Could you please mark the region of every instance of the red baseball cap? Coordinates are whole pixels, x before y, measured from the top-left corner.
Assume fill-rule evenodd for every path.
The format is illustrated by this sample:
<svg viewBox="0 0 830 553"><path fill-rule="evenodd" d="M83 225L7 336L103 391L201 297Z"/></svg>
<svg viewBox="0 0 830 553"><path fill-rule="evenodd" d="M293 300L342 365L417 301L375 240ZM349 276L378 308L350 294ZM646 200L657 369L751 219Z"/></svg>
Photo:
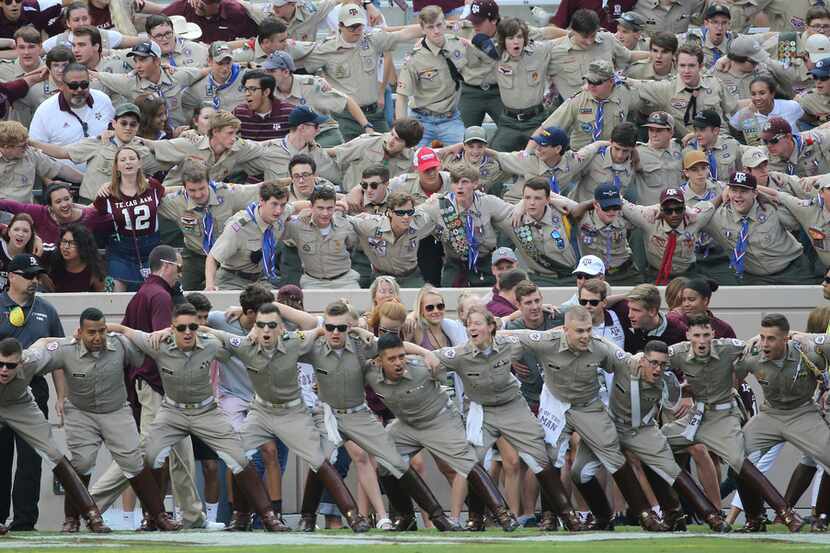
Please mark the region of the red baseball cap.
<svg viewBox="0 0 830 553"><path fill-rule="evenodd" d="M440 167L441 163L436 154L432 148L424 147L417 151L417 168L419 172L424 172L435 167Z"/></svg>

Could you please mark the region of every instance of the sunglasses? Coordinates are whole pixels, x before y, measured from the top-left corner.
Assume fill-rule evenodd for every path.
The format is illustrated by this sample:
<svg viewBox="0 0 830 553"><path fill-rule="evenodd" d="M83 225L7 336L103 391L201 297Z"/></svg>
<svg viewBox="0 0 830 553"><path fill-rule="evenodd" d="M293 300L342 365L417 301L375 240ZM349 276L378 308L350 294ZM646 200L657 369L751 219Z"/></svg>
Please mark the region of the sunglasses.
<svg viewBox="0 0 830 553"><path fill-rule="evenodd" d="M826 82L824 81L830 80L830 76L824 76L820 77L816 76L813 76L813 80L821 82Z"/></svg>
<svg viewBox="0 0 830 553"><path fill-rule="evenodd" d="M664 214L669 215L677 215L681 214L685 212L685 206L680 206L682 207L677 207L661 208L661 210Z"/></svg>
<svg viewBox="0 0 830 553"><path fill-rule="evenodd" d="M376 190L384 183L380 182L369 182L363 181L359 184L363 190L367 190L365 189L370 188L373 190Z"/></svg>
<svg viewBox="0 0 830 553"><path fill-rule="evenodd" d="M592 278L592 275L589 275L585 273L575 273L574 277L578 280L584 279L588 279Z"/></svg>
<svg viewBox="0 0 830 553"><path fill-rule="evenodd" d="M775 145L779 143L784 137L783 135L777 135L769 139L763 139L764 144L769 145Z"/></svg>
<svg viewBox="0 0 830 553"><path fill-rule="evenodd" d="M390 334L399 335L400 333L400 329L389 329L382 327L378 327L378 333L382 335L385 334Z"/></svg>
<svg viewBox="0 0 830 553"><path fill-rule="evenodd" d="M824 276L823 283L826 284L830 284L830 276L826 276L825 278Z"/></svg>
<svg viewBox="0 0 830 553"><path fill-rule="evenodd" d="M397 210L392 210L392 211L395 215L400 217L409 216L413 216L415 213L415 209L399 210L395 209Z"/></svg>
<svg viewBox="0 0 830 553"><path fill-rule="evenodd" d="M35 279L38 275L38 273L32 273L16 272L16 271L12 273L23 278L27 280L31 280Z"/></svg>
<svg viewBox="0 0 830 553"><path fill-rule="evenodd" d="M324 326L325 330L329 332L333 332L336 330L342 333L347 331L348 329L348 325L346 324L335 325L333 324L325 324Z"/></svg>
<svg viewBox="0 0 830 553"><path fill-rule="evenodd" d="M275 329L278 327L279 323L275 321L270 321L266 322L260 321L256 321L255 325L259 328L264 328L268 327L270 329Z"/></svg>
<svg viewBox="0 0 830 553"><path fill-rule="evenodd" d="M4 4L7 6L14 4L22 4L23 0L4 0Z"/></svg>
<svg viewBox="0 0 830 553"><path fill-rule="evenodd" d="M16 369L19 365L21 363L17 362L0 362L0 368L4 368L12 370ZM7 1L6 3L8 4L8 0Z"/></svg>
<svg viewBox="0 0 830 553"><path fill-rule="evenodd" d="M578 301L581 306L583 306L590 305L595 307L599 305L600 304L602 300L592 299L584 299L580 298Z"/></svg>
<svg viewBox="0 0 830 553"><path fill-rule="evenodd" d="M429 304L424 306L424 309L428 312L432 312L436 310L440 311L444 311L445 307L445 303L439 303L437 304Z"/></svg>
<svg viewBox="0 0 830 553"><path fill-rule="evenodd" d="M606 80L600 80L598 81L590 79L585 78L585 82L592 86L598 86L606 82Z"/></svg>
<svg viewBox="0 0 830 553"><path fill-rule="evenodd" d="M140 124L136 121L131 120L129 121L122 120L118 120L118 125L123 127L130 128L138 128Z"/></svg>
<svg viewBox="0 0 830 553"><path fill-rule="evenodd" d="M72 90L76 90L80 89L84 90L88 89L90 85L89 81L84 80L76 82L75 81L66 83L67 87Z"/></svg>
<svg viewBox="0 0 830 553"><path fill-rule="evenodd" d="M197 323L192 323L188 324L184 324L176 325L174 327L176 331L181 332L185 332L186 330L195 331L199 328L199 324Z"/></svg>
<svg viewBox="0 0 830 553"><path fill-rule="evenodd" d="M617 212L622 210L622 207L620 206L611 206L607 208L603 208L603 211L608 212Z"/></svg>

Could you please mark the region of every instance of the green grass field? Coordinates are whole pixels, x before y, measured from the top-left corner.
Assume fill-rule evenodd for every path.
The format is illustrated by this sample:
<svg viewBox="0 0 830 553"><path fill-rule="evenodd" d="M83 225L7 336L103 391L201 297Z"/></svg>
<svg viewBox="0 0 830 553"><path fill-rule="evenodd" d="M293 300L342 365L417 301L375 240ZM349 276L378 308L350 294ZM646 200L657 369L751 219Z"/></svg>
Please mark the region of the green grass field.
<svg viewBox="0 0 830 553"><path fill-rule="evenodd" d="M453 553L551 552L566 553L610 552L619 553L732 553L801 552L806 553L830 551L830 535L817 535L806 533L787 535L783 526L771 527L768 535L713 537L701 528L695 527L687 534L647 535L625 528L613 533L571 534L563 533L541 534L534 530L521 530L509 535L495 529L476 534L442 534L435 531L420 531L416 533L394 534L374 532L357 536L347 531L320 531L313 534L290 533L284 534L248 533L242 534L193 532L173 534L142 534L123 532L101 537L85 533L71 537L52 532L10 535L0 538L0 552L53 553L58 549L80 553L244 553L271 553L276 550L288 553L326 553L338 550L377 553L446 553L449 547Z"/></svg>

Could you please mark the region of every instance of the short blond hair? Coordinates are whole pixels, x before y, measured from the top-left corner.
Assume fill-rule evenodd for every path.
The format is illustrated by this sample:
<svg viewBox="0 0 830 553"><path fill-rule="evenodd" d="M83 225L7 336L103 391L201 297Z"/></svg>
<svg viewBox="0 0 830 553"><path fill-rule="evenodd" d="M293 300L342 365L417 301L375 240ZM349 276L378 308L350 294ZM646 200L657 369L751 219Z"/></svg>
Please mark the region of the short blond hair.
<svg viewBox="0 0 830 553"><path fill-rule="evenodd" d="M220 129L231 126L237 129L237 130L241 128L241 121L229 111L223 110L217 110L210 118L209 132L209 137L213 130Z"/></svg>
<svg viewBox="0 0 830 553"><path fill-rule="evenodd" d="M0 124L0 146L5 147L17 146L17 145L28 142L28 131L20 122L14 121L2 121Z"/></svg>
<svg viewBox="0 0 830 553"><path fill-rule="evenodd" d="M418 18L419 25L427 25L432 24L439 20L439 18L443 18L443 12L441 8L435 5L428 5L419 11Z"/></svg>
<svg viewBox="0 0 830 553"><path fill-rule="evenodd" d="M640 284L630 290L626 297L630 301L635 301L641 304L644 309L659 311L662 302L659 290L654 284Z"/></svg>
<svg viewBox="0 0 830 553"><path fill-rule="evenodd" d="M469 179L470 181L477 182L480 180L480 173L479 168L466 164L450 170L450 179L452 183L456 183L465 178Z"/></svg>

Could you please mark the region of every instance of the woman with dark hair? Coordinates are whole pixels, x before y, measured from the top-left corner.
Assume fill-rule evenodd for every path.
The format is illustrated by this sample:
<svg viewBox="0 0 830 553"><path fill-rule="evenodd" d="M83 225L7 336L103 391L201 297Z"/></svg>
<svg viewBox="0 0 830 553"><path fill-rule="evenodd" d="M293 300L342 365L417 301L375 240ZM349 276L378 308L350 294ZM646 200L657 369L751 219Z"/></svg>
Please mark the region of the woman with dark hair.
<svg viewBox="0 0 830 553"><path fill-rule="evenodd" d="M687 280L682 290L680 309L669 312L668 317L670 322L679 323L688 326L688 317L693 314L704 313L708 315L716 338L737 338L734 330L729 323L714 316L709 307L712 294L720 287L717 282L710 279L695 277Z"/></svg>
<svg viewBox="0 0 830 553"><path fill-rule="evenodd" d="M210 126L210 119L213 114L216 113L216 109L211 102L202 102L194 111L190 123L190 129L197 132L200 135L207 136Z"/></svg>
<svg viewBox="0 0 830 553"><path fill-rule="evenodd" d="M160 98L154 94L143 94L136 97L135 103L139 108L141 112L137 136L151 140L159 140L171 138L173 135L173 131L168 122L168 111L165 102Z"/></svg>
<svg viewBox="0 0 830 553"><path fill-rule="evenodd" d="M44 284L52 291L58 293L87 292L95 292L108 291L105 283L107 278L103 268L105 264L99 253L92 233L84 226L80 224L71 224L63 230L59 244L58 253L50 257L48 276L52 283Z"/></svg>
<svg viewBox="0 0 830 553"><path fill-rule="evenodd" d="M2 231L0 235L0 291L5 291L8 285L7 270L8 263L17 255L23 253L34 253L36 238L35 227L32 217L25 213L18 213L13 217L9 223Z"/></svg>

